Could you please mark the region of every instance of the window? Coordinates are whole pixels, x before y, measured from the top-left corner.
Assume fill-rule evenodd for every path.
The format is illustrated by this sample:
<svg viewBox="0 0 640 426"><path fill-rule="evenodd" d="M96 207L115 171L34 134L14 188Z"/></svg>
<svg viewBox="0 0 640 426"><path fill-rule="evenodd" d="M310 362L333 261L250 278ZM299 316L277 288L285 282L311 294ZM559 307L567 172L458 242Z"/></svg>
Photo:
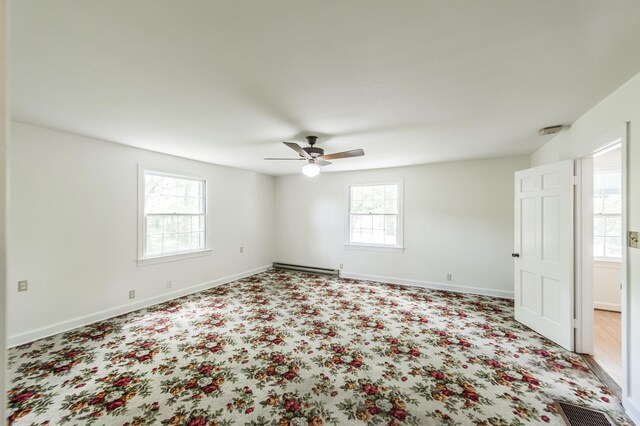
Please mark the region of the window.
<svg viewBox="0 0 640 426"><path fill-rule="evenodd" d="M142 230L142 258L153 258L188 253L192 253L206 250L206 181L202 179L185 177L150 171L143 171L143 214L141 226Z"/></svg>
<svg viewBox="0 0 640 426"><path fill-rule="evenodd" d="M619 259L622 255L622 243L621 210L622 199L621 192L621 171L598 171L594 173L594 195L593 199L594 223L593 233L594 237L593 253L595 258L608 258Z"/></svg>
<svg viewBox="0 0 640 426"><path fill-rule="evenodd" d="M401 248L402 244L401 237L401 185L397 183L389 183L385 184L349 186L349 245L360 245Z"/></svg>

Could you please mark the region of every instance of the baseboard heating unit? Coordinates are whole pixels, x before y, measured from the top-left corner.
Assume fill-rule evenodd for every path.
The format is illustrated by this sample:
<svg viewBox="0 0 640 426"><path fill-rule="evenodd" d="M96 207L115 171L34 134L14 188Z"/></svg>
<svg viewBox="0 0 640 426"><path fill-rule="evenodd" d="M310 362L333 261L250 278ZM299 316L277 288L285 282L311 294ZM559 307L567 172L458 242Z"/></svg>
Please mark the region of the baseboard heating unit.
<svg viewBox="0 0 640 426"><path fill-rule="evenodd" d="M317 268L319 267L306 266L289 264L274 262L273 264L273 268L279 270L285 270L301 272L316 274L324 275L335 276L339 277L339 270L337 269Z"/></svg>

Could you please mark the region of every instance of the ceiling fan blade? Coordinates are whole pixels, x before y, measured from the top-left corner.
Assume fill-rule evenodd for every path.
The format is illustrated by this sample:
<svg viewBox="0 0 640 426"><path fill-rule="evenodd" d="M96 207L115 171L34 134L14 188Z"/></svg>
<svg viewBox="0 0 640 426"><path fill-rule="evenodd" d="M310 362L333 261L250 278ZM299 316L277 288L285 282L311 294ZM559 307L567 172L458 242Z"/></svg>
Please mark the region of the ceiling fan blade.
<svg viewBox="0 0 640 426"><path fill-rule="evenodd" d="M332 162L321 160L316 160L315 163L320 166L327 166L333 163L330 163Z"/></svg>
<svg viewBox="0 0 640 426"><path fill-rule="evenodd" d="M264 158L264 160L296 160L294 161L306 160L303 158Z"/></svg>
<svg viewBox="0 0 640 426"><path fill-rule="evenodd" d="M296 143L283 141L283 143L295 151L303 157L307 159L312 159L312 158L301 146Z"/></svg>
<svg viewBox="0 0 640 426"><path fill-rule="evenodd" d="M364 151L361 149L357 149L353 150L331 154L327 154L320 157L318 158L322 160L327 160L343 158L355 157L362 156L364 155Z"/></svg>

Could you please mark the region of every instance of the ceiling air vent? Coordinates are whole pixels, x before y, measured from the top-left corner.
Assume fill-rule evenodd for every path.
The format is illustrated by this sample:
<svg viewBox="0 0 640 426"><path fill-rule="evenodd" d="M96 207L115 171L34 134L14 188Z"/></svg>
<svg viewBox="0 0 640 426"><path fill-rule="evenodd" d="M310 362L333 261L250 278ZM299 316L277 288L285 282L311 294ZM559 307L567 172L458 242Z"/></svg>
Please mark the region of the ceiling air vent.
<svg viewBox="0 0 640 426"><path fill-rule="evenodd" d="M554 134L559 132L566 126L562 125L556 125L552 126L546 127L540 129L539 131L539 135L542 136Z"/></svg>

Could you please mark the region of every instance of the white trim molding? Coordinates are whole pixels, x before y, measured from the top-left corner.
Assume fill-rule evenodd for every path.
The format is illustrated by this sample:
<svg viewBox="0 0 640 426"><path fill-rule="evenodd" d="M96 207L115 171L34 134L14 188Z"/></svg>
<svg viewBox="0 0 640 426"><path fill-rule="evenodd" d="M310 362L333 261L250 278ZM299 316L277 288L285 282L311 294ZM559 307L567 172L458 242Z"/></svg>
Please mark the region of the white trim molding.
<svg viewBox="0 0 640 426"><path fill-rule="evenodd" d="M405 251L404 247L396 246L376 245L370 244L372 245L362 244L348 243L344 244L344 248L350 250L376 251L387 252L392 252L401 253Z"/></svg>
<svg viewBox="0 0 640 426"><path fill-rule="evenodd" d="M623 398L622 404L628 417L637 425L640 425L640 405L636 404L632 399L628 397L627 398Z"/></svg>
<svg viewBox="0 0 640 426"><path fill-rule="evenodd" d="M341 272L340 277L360 280L373 281L388 284L394 284L422 288L441 290L495 297L513 299L515 294L510 291L499 290L445 283L424 281L382 276Z"/></svg>
<svg viewBox="0 0 640 426"><path fill-rule="evenodd" d="M212 249L204 249L191 252L182 253L174 254L164 255L153 257L142 258L137 260L137 266L143 266L161 263L170 262L194 258L211 255L213 251Z"/></svg>
<svg viewBox="0 0 640 426"><path fill-rule="evenodd" d="M608 311L621 312L621 304L618 304L603 302L594 301L593 305L594 309L604 310Z"/></svg>
<svg viewBox="0 0 640 426"><path fill-rule="evenodd" d="M257 268L228 276L149 298L117 307L105 310L81 317L61 322L12 336L8 336L7 343L7 347L14 347L56 334L64 332L121 315L175 299L232 282L253 275L263 272L271 268L271 265L265 265Z"/></svg>

